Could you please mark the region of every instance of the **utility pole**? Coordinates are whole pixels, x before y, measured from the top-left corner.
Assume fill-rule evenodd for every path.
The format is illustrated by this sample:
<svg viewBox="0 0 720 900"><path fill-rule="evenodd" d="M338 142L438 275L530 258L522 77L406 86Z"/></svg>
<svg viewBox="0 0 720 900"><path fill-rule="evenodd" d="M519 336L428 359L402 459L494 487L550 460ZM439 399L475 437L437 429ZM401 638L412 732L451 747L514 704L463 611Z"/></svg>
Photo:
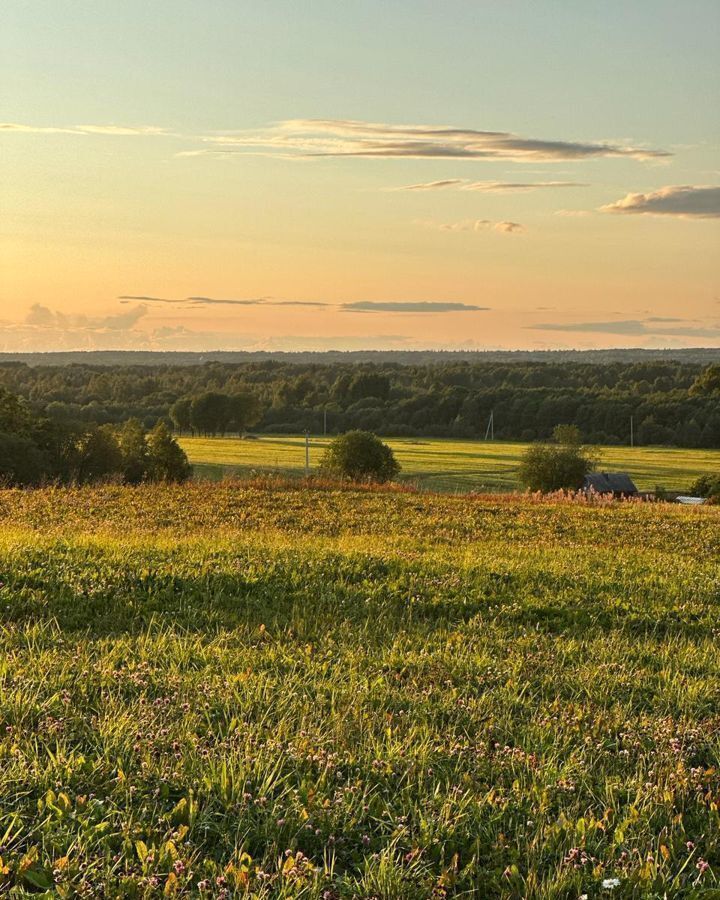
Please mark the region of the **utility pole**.
<svg viewBox="0 0 720 900"><path fill-rule="evenodd" d="M310 467L309 444L309 433L306 429L305 434L305 477L308 478L310 473Z"/></svg>
<svg viewBox="0 0 720 900"><path fill-rule="evenodd" d="M323 435L326 436L327 434L327 410L325 407L324 411L323 422Z"/></svg>
<svg viewBox="0 0 720 900"><path fill-rule="evenodd" d="M631 414L630 421L630 444L631 448L634 447L634 419Z"/></svg>
<svg viewBox="0 0 720 900"><path fill-rule="evenodd" d="M490 436L490 440L494 440L494 411L491 411L486 430L484 439L487 441Z"/></svg>

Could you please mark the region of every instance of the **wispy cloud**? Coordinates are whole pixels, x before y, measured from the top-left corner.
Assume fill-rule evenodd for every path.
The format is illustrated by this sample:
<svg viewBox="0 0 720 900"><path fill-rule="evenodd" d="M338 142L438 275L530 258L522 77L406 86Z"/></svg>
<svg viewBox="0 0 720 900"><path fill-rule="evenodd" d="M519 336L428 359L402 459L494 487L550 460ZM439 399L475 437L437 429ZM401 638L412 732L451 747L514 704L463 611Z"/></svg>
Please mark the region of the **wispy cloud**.
<svg viewBox="0 0 720 900"><path fill-rule="evenodd" d="M0 133L59 134L84 135L129 136L172 136L172 133L163 128L155 126L122 126L105 124L68 126L41 126L19 123L0 123Z"/></svg>
<svg viewBox="0 0 720 900"><path fill-rule="evenodd" d="M437 230L449 232L480 232L490 230L510 234L524 232L524 226L520 223L509 221L494 221L486 219L477 219L475 220L462 220L454 222L445 222L423 221L416 223L425 227Z"/></svg>
<svg viewBox="0 0 720 900"><path fill-rule="evenodd" d="M573 210L571 209L561 209L553 213L557 216L568 217L586 217L592 214L590 210L578 209Z"/></svg>
<svg viewBox="0 0 720 900"><path fill-rule="evenodd" d="M121 295L117 298L123 303L137 301L155 303L176 303L177 301L172 299L155 297L154 296L138 295Z"/></svg>
<svg viewBox="0 0 720 900"><path fill-rule="evenodd" d="M449 188L458 188L467 183L464 179L446 179L428 182L412 184L386 189L390 191L426 191L441 190Z"/></svg>
<svg viewBox="0 0 720 900"><path fill-rule="evenodd" d="M587 187L587 183L565 181L519 182L473 181L463 179L448 179L408 185L389 189L393 191L429 191L451 189L488 193L515 193L546 189L558 188Z"/></svg>
<svg viewBox="0 0 720 900"><path fill-rule="evenodd" d="M188 307L211 306L221 305L226 306L255 306L259 305L274 306L317 307L324 307L329 304L320 301L275 299L267 297L260 298L234 299L216 298L204 296L194 296L173 299L144 295L120 295L117 299L122 303L127 303L133 301L179 305Z"/></svg>
<svg viewBox="0 0 720 900"><path fill-rule="evenodd" d="M192 296L184 299L183 302L196 306L209 305L253 306L262 304L266 302L266 298L234 299L225 299L200 296Z"/></svg>
<svg viewBox="0 0 720 900"><path fill-rule="evenodd" d="M325 302L317 301L291 300L269 300L267 305L282 306L307 307L326 307L332 305Z"/></svg>
<svg viewBox="0 0 720 900"><path fill-rule="evenodd" d="M481 311L487 311L490 307L486 307L458 302L430 301L357 301L340 304L340 310L354 312L388 312L411 313L435 313Z"/></svg>
<svg viewBox="0 0 720 900"><path fill-rule="evenodd" d="M249 154L291 158L344 157L430 159L464 159L507 160L517 162L547 162L570 161L601 157L633 159L641 161L663 159L672 155L669 151L621 144L605 141L583 141L528 138L509 132L417 124L399 125L338 119L293 119L280 122L263 129L182 135L156 125L120 125L112 123L60 125L41 125L12 122L0 123L0 133L173 137L204 144L205 148L179 151L178 156ZM540 185L507 184L478 182L476 187L466 186L467 190L531 190ZM562 185L549 182L546 187Z"/></svg>
<svg viewBox="0 0 720 900"><path fill-rule="evenodd" d="M630 193L622 199L601 207L601 211L622 214L643 214L661 216L672 216L682 218L720 218L720 186L668 186L652 192L644 193Z"/></svg>
<svg viewBox="0 0 720 900"><path fill-rule="evenodd" d="M507 132L425 125L399 125L335 119L295 119L281 122L265 130L233 132L206 136L202 139L226 151L298 158L329 157L401 158L422 159L469 159L508 160L520 162L551 162L603 157L649 160L671 156L668 151L621 145L607 142L581 142L527 138Z"/></svg>
<svg viewBox="0 0 720 900"><path fill-rule="evenodd" d="M720 338L720 326L711 325L699 327L691 324L681 324L686 320L668 319L661 317L653 317L645 320L627 320L592 322L556 323L544 323L525 326L527 329L543 331L608 334L630 336L664 336L706 338ZM658 327L657 323L675 323L670 327Z"/></svg>
<svg viewBox="0 0 720 900"><path fill-rule="evenodd" d="M510 221L501 221L495 223L493 226L494 230L506 233L516 233L521 232L525 229L522 224Z"/></svg>

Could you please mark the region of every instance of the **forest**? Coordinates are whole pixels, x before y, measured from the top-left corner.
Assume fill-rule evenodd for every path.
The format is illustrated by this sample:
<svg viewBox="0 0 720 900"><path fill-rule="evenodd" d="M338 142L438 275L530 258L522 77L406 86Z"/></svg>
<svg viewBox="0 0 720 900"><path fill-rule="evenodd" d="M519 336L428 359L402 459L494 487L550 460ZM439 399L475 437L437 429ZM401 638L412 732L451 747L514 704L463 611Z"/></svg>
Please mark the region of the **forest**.
<svg viewBox="0 0 720 900"><path fill-rule="evenodd" d="M312 363L280 359L192 364L103 365L85 362L62 365L30 365L19 360L0 363L0 386L24 399L36 413L56 422L78 422L94 425L118 424L133 418L150 430L160 419L177 431L209 434L241 432L251 428L258 433L338 433L358 428L389 436L484 437L492 412L495 439L528 441L548 439L557 424L576 424L585 442L622 445L630 441L631 419L635 444L714 448L720 446L720 389L717 385L719 366L662 357L610 362L495 361L439 358L436 363L343 362L332 356L326 362Z"/></svg>

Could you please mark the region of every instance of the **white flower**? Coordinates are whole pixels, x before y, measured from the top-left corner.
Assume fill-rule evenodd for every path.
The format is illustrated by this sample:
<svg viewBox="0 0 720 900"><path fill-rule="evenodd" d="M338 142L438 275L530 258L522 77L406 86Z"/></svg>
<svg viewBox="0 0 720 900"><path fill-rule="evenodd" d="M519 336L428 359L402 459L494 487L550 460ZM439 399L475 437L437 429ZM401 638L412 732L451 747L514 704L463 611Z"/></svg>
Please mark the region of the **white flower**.
<svg viewBox="0 0 720 900"><path fill-rule="evenodd" d="M602 885L601 885L603 889L612 890L620 885L620 878L607 878L602 881Z"/></svg>

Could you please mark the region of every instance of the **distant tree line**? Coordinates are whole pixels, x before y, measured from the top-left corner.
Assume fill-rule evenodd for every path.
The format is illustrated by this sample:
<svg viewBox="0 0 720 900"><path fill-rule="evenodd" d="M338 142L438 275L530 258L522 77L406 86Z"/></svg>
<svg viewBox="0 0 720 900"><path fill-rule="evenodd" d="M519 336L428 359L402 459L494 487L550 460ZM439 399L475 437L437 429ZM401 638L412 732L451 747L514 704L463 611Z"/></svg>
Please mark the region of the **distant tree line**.
<svg viewBox="0 0 720 900"><path fill-rule="evenodd" d="M192 473L187 458L164 422L159 422L148 432L137 419L131 419L118 426L108 424L102 425L57 420L34 413L27 403L0 386L0 485L25 486L51 482L66 483L86 483L109 478L135 484L145 481L183 481Z"/></svg>
<svg viewBox="0 0 720 900"><path fill-rule="evenodd" d="M686 447L720 447L720 395L718 366L659 359L608 363L514 361L480 362L457 360L412 364L386 362L349 364L332 360L324 365L270 360L235 363L215 362L187 365L98 365L32 366L17 362L0 364L0 385L22 396L36 413L55 423L80 422L96 426L120 423L134 417L148 430L160 419L176 431L210 435L240 433L251 427L261 433L295 433L305 430L337 434L352 430L371 431L386 436L483 437L492 411L496 440L546 441L559 421L577 426L585 443L628 444L632 416L637 444L662 444Z"/></svg>

